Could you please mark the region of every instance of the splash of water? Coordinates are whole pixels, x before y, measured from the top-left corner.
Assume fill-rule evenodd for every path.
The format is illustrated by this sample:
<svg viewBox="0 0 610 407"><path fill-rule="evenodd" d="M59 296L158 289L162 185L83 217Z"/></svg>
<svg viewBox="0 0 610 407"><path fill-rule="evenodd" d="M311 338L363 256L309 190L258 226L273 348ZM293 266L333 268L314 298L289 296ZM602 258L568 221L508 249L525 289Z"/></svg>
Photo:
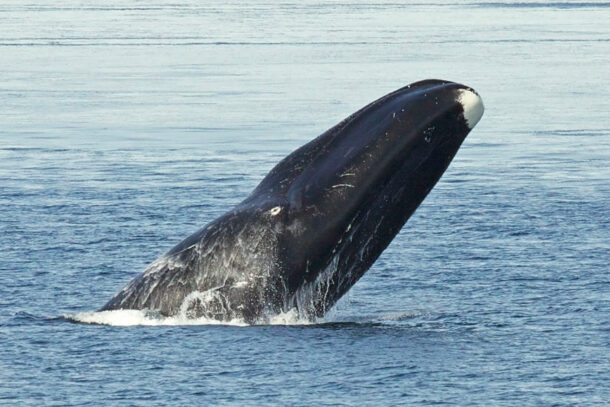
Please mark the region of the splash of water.
<svg viewBox="0 0 610 407"><path fill-rule="evenodd" d="M88 324L116 326L173 326L196 325L215 325L238 326L250 326L242 319L235 319L228 321L221 321L216 319L204 317L194 318L190 316L188 312L180 313L174 316L168 317L159 314L148 310L112 310L110 311L84 312L69 314L64 314L63 317L71 321ZM265 321L265 325L308 325L316 323L308 319L301 318L296 310L292 310L268 317Z"/></svg>
<svg viewBox="0 0 610 407"><path fill-rule="evenodd" d="M184 325L223 325L246 326L245 322L240 320L224 321L220 321L204 317L200 318L191 318L186 315L179 315L168 317L163 316L157 313L146 310L111 310L109 311L85 312L63 315L64 318L77 322L89 324L117 326L135 326L139 325L146 326L161 326Z"/></svg>

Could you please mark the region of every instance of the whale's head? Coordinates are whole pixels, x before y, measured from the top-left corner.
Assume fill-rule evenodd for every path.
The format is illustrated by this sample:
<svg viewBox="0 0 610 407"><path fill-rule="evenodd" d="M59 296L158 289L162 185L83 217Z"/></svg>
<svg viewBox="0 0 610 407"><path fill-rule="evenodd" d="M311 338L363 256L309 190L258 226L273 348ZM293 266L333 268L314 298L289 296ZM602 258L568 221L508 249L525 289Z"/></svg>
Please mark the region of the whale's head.
<svg viewBox="0 0 610 407"><path fill-rule="evenodd" d="M467 135L480 119L484 110L482 100L474 90L461 84L437 80L425 80L402 88L366 106L320 136L292 153L277 165L242 204L241 209L255 208L258 213L269 221L279 237L279 258L286 273L284 283L290 291L297 292L305 287L332 293L332 298L318 301L315 314L321 314L339 298L368 269L394 237L442 175Z"/></svg>

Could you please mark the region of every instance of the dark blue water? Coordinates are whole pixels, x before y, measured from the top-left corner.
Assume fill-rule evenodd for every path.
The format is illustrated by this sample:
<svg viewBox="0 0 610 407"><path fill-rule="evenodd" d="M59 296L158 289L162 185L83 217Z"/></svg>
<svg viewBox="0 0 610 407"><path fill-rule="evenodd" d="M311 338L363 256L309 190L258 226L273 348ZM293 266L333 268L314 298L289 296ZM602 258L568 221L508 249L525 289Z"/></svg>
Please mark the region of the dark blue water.
<svg viewBox="0 0 610 407"><path fill-rule="evenodd" d="M436 405L607 405L610 398L610 85L610 9L605 2L504 3L422 2L414 4L352 2L256 3L139 2L113 1L100 4L74 0L55 5L8 0L0 4L0 404L9 406L50 405ZM435 189L373 267L325 319L315 324L284 317L267 326L215 325L123 314L103 321L112 325L75 324L74 317L95 319L93 312L158 255L244 198L273 165L290 152L368 102L404 84L431 76L471 84L483 97L487 111Z"/></svg>

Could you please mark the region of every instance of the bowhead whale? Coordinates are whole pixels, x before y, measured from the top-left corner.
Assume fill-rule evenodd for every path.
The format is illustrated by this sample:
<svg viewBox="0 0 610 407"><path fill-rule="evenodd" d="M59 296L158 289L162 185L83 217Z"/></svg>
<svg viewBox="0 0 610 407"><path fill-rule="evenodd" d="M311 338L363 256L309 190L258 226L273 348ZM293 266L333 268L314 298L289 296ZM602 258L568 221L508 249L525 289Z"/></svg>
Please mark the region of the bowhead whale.
<svg viewBox="0 0 610 407"><path fill-rule="evenodd" d="M270 316L295 309L303 317L311 319L322 316L356 283L393 239L443 174L467 135L483 115L483 104L477 93L467 86L442 80L424 80L401 88L369 104L280 161L245 200L222 216L188 237L150 265L107 303L101 310L146 309L168 316L179 314L223 320L242 319L250 323L265 323Z"/></svg>

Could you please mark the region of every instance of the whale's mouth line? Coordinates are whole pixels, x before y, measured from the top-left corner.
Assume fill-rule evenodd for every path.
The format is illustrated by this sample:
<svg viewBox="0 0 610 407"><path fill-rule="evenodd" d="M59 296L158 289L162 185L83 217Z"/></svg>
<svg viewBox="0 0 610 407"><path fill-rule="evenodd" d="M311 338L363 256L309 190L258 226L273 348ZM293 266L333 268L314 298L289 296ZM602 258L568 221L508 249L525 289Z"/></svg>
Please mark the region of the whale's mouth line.
<svg viewBox="0 0 610 407"><path fill-rule="evenodd" d="M391 211L391 207L386 208L384 213L372 218L369 216L373 210L380 207L380 201L389 196L390 201L396 195L402 195L404 187L395 190L394 184L405 172L419 170L433 154L436 149L442 148L445 144L449 144L452 140L442 139L417 166L411 168L409 161L404 159L400 166L375 187L373 191L360 203L357 211L350 217L344 230L327 254L327 260L319 273L313 277L309 282L299 287L295 293L285 300L284 312L291 308L296 308L301 318L315 322L333 307L338 299L352 286L350 279L352 275L352 269L338 271L337 265L340 256L348 255L352 259L342 261L351 261L356 263L356 256L362 256L374 236L367 236L364 242L352 239L367 225L363 225L370 220L374 225L373 230L377 231L387 213Z"/></svg>
<svg viewBox="0 0 610 407"><path fill-rule="evenodd" d="M417 177L430 169L430 165L435 165L439 162L446 162L445 168L453 157L448 155L455 145L459 145L466 139L448 130L437 134L434 140L424 142L432 145L425 155L414 165L410 154L413 150L409 149L399 154L398 165L377 183L358 205L356 210L346 223L344 229L327 253L327 259L317 275L312 276L308 282L297 289L288 305L300 307L295 299L300 298L306 309L298 309L301 314L314 321L322 316L333 307L337 300L343 296L366 269L362 272L358 272L359 264L367 255L368 246L379 245L374 241L379 230L391 223L388 216L403 208L404 217L398 231L407 219L412 216L419 206L419 202L413 206L406 198L410 191L404 189L413 187ZM428 194L438 179L437 177L423 192L414 188L413 195L423 194L421 200ZM464 116L462 126L468 127L467 118ZM371 263L375 261L383 250L373 257ZM340 261L343 267L336 267Z"/></svg>
<svg viewBox="0 0 610 407"><path fill-rule="evenodd" d="M376 185L359 204L359 207L350 221L350 223L362 212L368 212L374 207L379 205L379 201L385 197L387 192L393 192L398 193L398 191L392 191L393 186L390 186L407 172L417 172L434 155L435 151L441 149L453 141L448 138L442 136L440 141L435 140L435 145L414 167L408 158L409 151L403 152L397 161L399 162L396 169L393 170Z"/></svg>

